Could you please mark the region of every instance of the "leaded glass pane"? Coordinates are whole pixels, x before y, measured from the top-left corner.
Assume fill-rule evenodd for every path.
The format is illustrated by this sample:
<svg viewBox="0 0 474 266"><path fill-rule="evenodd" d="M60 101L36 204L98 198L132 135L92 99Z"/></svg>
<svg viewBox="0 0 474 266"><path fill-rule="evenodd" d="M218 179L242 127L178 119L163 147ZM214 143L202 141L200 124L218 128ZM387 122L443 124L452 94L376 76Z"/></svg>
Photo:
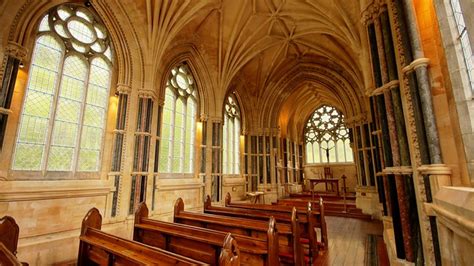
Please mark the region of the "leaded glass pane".
<svg viewBox="0 0 474 266"><path fill-rule="evenodd" d="M223 132L224 134L223 149L223 153L226 158L223 162L224 168L224 173L229 174L238 174L240 171L240 158L239 151L240 147L239 143L240 139L240 110L234 97L232 94L227 97L224 107L225 129Z"/></svg>
<svg viewBox="0 0 474 266"><path fill-rule="evenodd" d="M42 19L38 29L41 33L36 40L23 107L13 166L13 170L32 170L71 171L76 164L79 171L97 171L100 164L100 152L102 143L111 74L110 64L105 61L112 58L111 50L105 27L95 19L91 12L87 8L70 5L62 5L52 10ZM106 57L96 53L108 50ZM100 32L101 40L97 40L97 28ZM60 81L58 75L60 68L62 73ZM91 46L101 47L91 51ZM46 155L45 150L50 151Z"/></svg>
<svg viewBox="0 0 474 266"><path fill-rule="evenodd" d="M48 132L48 126L51 114L54 92L54 88L58 74L59 64L62 57L62 47L54 38L48 35L44 35L39 38L38 37L33 56L30 78L27 89L22 114L17 142L17 149L14 160L13 169L18 170L40 170L43 159L43 155ZM28 156L27 147L30 147L33 151L30 157ZM33 143L36 145L28 145Z"/></svg>

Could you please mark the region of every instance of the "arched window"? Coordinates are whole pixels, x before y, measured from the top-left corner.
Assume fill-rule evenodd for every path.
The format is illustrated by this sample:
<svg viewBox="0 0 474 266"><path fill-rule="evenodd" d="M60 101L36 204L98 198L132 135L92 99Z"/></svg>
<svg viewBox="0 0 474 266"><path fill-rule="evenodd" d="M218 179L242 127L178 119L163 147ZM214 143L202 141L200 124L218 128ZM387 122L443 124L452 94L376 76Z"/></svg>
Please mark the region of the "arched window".
<svg viewBox="0 0 474 266"><path fill-rule="evenodd" d="M344 124L344 116L340 113L334 107L325 105L316 110L309 119L306 125L305 130L306 156L306 163L325 163L348 162L353 162L353 153L350 146L349 131Z"/></svg>
<svg viewBox="0 0 474 266"><path fill-rule="evenodd" d="M29 71L29 78L23 104L12 169L14 170L45 171L74 171L99 172L111 76L111 66L112 54L109 37L105 27L89 9L75 5L63 5L51 10L42 20L39 27Z"/></svg>
<svg viewBox="0 0 474 266"><path fill-rule="evenodd" d="M165 102L163 110L162 139L160 150L159 171L163 173L193 173L195 145L197 104L197 93L193 77L187 65L183 63L172 69L166 85L165 98Z"/></svg>
<svg viewBox="0 0 474 266"><path fill-rule="evenodd" d="M240 174L240 110L238 106L237 101L232 94L226 98L226 102L224 108L224 114L223 137L223 174Z"/></svg>

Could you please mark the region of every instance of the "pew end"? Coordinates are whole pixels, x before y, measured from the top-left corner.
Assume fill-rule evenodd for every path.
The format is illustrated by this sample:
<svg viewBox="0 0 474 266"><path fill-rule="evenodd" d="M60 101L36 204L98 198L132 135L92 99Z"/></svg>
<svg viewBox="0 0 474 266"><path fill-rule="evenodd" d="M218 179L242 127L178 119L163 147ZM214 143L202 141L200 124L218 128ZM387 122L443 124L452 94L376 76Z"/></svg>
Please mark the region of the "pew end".
<svg viewBox="0 0 474 266"><path fill-rule="evenodd" d="M237 243L237 241L232 237L231 233L228 233L224 241L223 247L219 258L219 265L226 266L236 266L240 265L240 252Z"/></svg>
<svg viewBox="0 0 474 266"><path fill-rule="evenodd" d="M208 194L204 203L204 210L209 209L212 205L212 201L210 196Z"/></svg>
<svg viewBox="0 0 474 266"><path fill-rule="evenodd" d="M140 223L143 218L148 218L149 212L149 211L145 202L141 202L138 206L137 210L135 212L134 222L135 224Z"/></svg>
<svg viewBox="0 0 474 266"><path fill-rule="evenodd" d="M174 208L174 215L173 220L175 223L178 215L179 217L180 212L184 211L184 200L183 202L182 198L178 198L175 203Z"/></svg>
<svg viewBox="0 0 474 266"><path fill-rule="evenodd" d="M225 205L226 207L230 205L231 203L231 194L229 192L226 194L225 201Z"/></svg>
<svg viewBox="0 0 474 266"><path fill-rule="evenodd" d="M17 252L17 248L19 235L19 227L14 218L10 216L5 216L0 219L0 243L3 243L7 250L9 250L12 254L16 256Z"/></svg>
<svg viewBox="0 0 474 266"><path fill-rule="evenodd" d="M269 252L268 261L268 265L279 265L280 263L278 258L279 254L279 236L278 231L276 227L276 221L275 219L272 215L269 220L269 223L267 233L268 248Z"/></svg>
<svg viewBox="0 0 474 266"><path fill-rule="evenodd" d="M92 228L100 230L101 229L102 221L102 217L98 209L94 207L95 208L90 209L82 221L81 232L81 236L85 234L87 228Z"/></svg>

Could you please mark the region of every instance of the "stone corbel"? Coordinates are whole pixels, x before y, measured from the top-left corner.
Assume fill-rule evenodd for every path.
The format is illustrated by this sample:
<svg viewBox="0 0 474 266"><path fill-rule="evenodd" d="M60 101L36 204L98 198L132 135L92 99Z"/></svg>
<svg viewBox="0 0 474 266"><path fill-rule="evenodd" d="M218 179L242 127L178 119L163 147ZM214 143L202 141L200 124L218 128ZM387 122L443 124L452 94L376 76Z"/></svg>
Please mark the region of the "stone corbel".
<svg viewBox="0 0 474 266"><path fill-rule="evenodd" d="M130 85L122 84L117 84L116 92L120 94L125 94L129 95L130 94L132 90Z"/></svg>
<svg viewBox="0 0 474 266"><path fill-rule="evenodd" d="M7 109L2 107L0 107L0 114L3 114L8 115L12 113L12 110L11 109Z"/></svg>
<svg viewBox="0 0 474 266"><path fill-rule="evenodd" d="M415 70L420 67L426 67L429 65L430 61L430 59L428 58L418 58L413 61L408 65L403 68L402 71L404 73L408 73Z"/></svg>
<svg viewBox="0 0 474 266"><path fill-rule="evenodd" d="M23 61L26 59L28 52L28 51L26 48L19 44L15 42L11 41L9 41L7 47L6 45L6 49L5 53L10 56L15 58L21 61Z"/></svg>
<svg viewBox="0 0 474 266"><path fill-rule="evenodd" d="M423 165L417 168L418 173L422 175L427 175L429 176L431 191L432 195L436 195L436 194L442 186L451 186L451 179L452 171L450 167L448 167L444 164L433 164L429 165Z"/></svg>

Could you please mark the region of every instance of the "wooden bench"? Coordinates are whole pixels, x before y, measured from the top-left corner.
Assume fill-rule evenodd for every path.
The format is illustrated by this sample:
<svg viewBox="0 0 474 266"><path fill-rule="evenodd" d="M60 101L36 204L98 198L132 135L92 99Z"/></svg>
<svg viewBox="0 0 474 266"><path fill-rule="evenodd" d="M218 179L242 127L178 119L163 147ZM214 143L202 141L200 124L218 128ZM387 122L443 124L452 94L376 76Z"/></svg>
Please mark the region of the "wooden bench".
<svg viewBox="0 0 474 266"><path fill-rule="evenodd" d="M20 266L22 265L18 260L14 254L2 243L0 241L0 265L5 266Z"/></svg>
<svg viewBox="0 0 474 266"><path fill-rule="evenodd" d="M82 223L78 258L77 263L78 266L87 265L134 265L207 265L205 263L172 253L164 250L114 236L105 232L101 231L102 218L99 212L96 208L92 208L86 215ZM231 265L225 263L221 265Z"/></svg>
<svg viewBox="0 0 474 266"><path fill-rule="evenodd" d="M172 223L154 220L148 218L148 209L145 203L141 203L138 208L135 214L134 229L133 239L139 242L166 250L195 259L214 265L219 265L219 256L223 251L227 254L233 254L231 261L239 261L243 265L278 265L278 244L275 251L273 242L277 242L277 234L274 227L274 221L272 226L269 230L269 241L263 241L259 239L241 236L233 236L229 233L182 224ZM230 243L232 250L225 249L225 244ZM240 249L240 256L237 254ZM236 240L238 244L237 248Z"/></svg>
<svg viewBox="0 0 474 266"><path fill-rule="evenodd" d="M315 203L307 202L305 207L297 206L298 217L302 227L302 237L308 239L314 256L317 256L317 252L319 248L326 249L328 246L327 227L325 217L325 213L323 204L321 200L315 209ZM247 214L256 217L265 217L265 215L272 215L275 217L281 217L282 221L279 222L291 223L291 213L293 206L259 204L239 203L232 203L230 193L227 193L225 200L225 206L235 209L240 209L251 210L253 211L246 211ZM321 229L321 236L320 243L317 243L317 234L314 229L315 227ZM216 210L218 207L209 206L211 202L207 202L205 207ZM213 213L211 210L209 213ZM285 215L282 218L281 215ZM280 214L280 216L276 215Z"/></svg>
<svg viewBox="0 0 474 266"><path fill-rule="evenodd" d="M209 196L206 201L204 209L205 213L235 217L239 217L260 220L265 220L273 216L279 224L285 224L292 225L292 209L285 211L276 211L272 210L272 206L262 204L256 205L250 204L253 206L266 206L261 209L255 208L246 208L220 207L212 206ZM324 248L322 241L318 247L316 232L315 227L316 229L317 220L319 220L319 213L312 211L310 203L309 208L306 212L297 212L299 230L301 235L300 242L306 247L305 250L308 254L311 260L316 258L318 255L319 247ZM227 195L228 202L230 195Z"/></svg>
<svg viewBox="0 0 474 266"><path fill-rule="evenodd" d="M242 218L217 215L184 211L184 203L180 197L176 202L174 208L174 222L186 224L225 232L229 232L236 236L238 235L249 236L261 239L268 239L267 232L270 226L270 222ZM279 254L281 259L283 256L290 257L299 262L303 262L303 252L299 253L299 249L294 250L294 245L295 241L300 246L300 240L299 231L293 230L292 225L277 223L276 227L279 234L278 240L279 246ZM297 220L295 208L295 215L294 219Z"/></svg>

